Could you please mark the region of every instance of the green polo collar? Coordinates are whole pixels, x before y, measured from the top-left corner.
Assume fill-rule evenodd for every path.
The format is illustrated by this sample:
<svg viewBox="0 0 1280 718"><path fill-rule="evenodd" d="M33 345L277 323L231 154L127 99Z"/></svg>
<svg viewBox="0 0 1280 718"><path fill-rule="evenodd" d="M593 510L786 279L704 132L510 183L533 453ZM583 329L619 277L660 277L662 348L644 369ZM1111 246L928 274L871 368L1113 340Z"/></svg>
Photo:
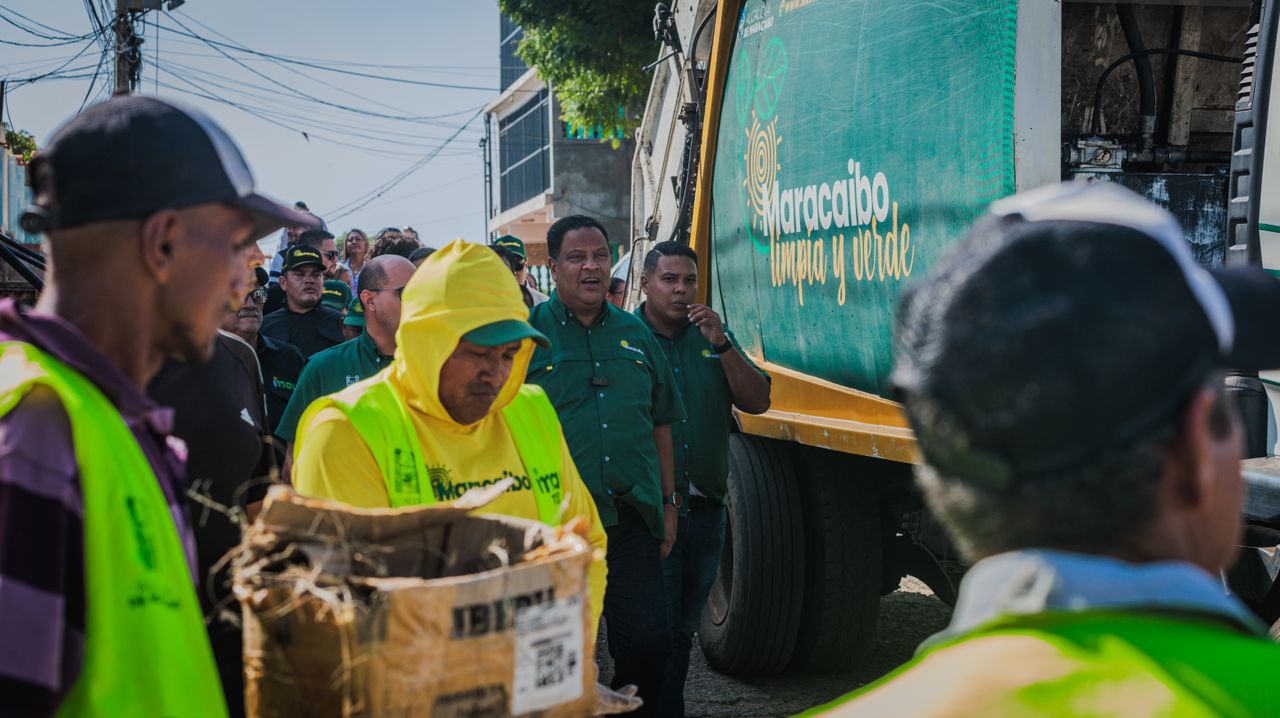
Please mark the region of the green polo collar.
<svg viewBox="0 0 1280 718"><path fill-rule="evenodd" d="M563 324L571 320L577 321L576 314L571 310L559 299L557 290L553 290L547 303L552 314L555 318ZM611 311L618 309L607 301L603 301L604 308L600 313L597 318L594 325L604 326Z"/></svg>
<svg viewBox="0 0 1280 718"><path fill-rule="evenodd" d="M375 361L382 363L388 363L393 357L381 354L372 338L367 331L361 333L356 339L356 346L360 352Z"/></svg>
<svg viewBox="0 0 1280 718"><path fill-rule="evenodd" d="M633 313L656 335L665 338L671 341L678 341L684 336L686 332L692 324L686 320L678 329L673 336L669 336L662 334L650 320L645 312L647 301L642 303Z"/></svg>

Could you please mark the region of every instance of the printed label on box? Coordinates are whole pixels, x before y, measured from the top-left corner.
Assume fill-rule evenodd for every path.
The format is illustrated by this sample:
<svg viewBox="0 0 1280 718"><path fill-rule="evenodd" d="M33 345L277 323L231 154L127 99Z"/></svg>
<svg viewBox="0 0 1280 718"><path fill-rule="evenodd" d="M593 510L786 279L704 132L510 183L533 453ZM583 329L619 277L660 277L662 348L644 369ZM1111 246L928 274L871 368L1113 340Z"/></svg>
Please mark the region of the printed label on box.
<svg viewBox="0 0 1280 718"><path fill-rule="evenodd" d="M575 596L565 600L558 600L519 609L516 619L516 649L512 701L512 715L521 715L547 709L560 704L576 700L582 696L584 675L582 602L580 597Z"/></svg>

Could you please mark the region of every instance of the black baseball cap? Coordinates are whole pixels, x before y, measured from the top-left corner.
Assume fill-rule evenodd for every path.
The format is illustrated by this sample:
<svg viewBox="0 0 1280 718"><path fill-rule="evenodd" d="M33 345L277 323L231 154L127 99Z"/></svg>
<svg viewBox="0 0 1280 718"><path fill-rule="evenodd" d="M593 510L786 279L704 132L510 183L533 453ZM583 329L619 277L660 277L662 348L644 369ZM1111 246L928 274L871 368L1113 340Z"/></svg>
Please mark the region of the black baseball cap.
<svg viewBox="0 0 1280 718"><path fill-rule="evenodd" d="M253 177L239 149L223 129L199 111L152 97L119 95L87 109L62 126L30 164L28 176L36 201L21 217L21 225L27 232L38 233L108 220L141 218L164 208L178 209L211 202L225 202L245 209L253 216L253 237L263 237L285 226L320 227L318 218L290 208L255 191Z"/></svg>
<svg viewBox="0 0 1280 718"><path fill-rule="evenodd" d="M1280 367L1280 282L1256 266L1209 270L1196 264L1179 225L1168 212L1113 184L1062 184L1000 200L921 281L904 292L896 317L892 381L916 434L924 461L948 476L996 491L1072 468L1138 438L1174 414L1215 369L1258 370Z"/></svg>
<svg viewBox="0 0 1280 718"><path fill-rule="evenodd" d="M324 263L319 251L311 247L303 245L296 245L284 249L282 272L287 272L304 266L315 265L323 268Z"/></svg>

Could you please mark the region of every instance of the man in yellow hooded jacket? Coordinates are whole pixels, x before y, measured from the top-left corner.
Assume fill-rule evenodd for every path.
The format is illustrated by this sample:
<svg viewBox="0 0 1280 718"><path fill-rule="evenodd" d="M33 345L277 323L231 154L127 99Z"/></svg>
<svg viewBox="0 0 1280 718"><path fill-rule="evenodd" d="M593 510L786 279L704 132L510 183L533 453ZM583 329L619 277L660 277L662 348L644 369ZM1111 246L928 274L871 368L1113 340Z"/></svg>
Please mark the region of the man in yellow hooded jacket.
<svg viewBox="0 0 1280 718"><path fill-rule="evenodd" d="M528 310L506 264L487 247L456 240L427 259L403 289L401 319L394 358L386 370L311 404L300 421L295 447L294 484L300 493L366 508L396 507L455 500L469 489L514 477L514 486L485 508L486 512L540 520L553 525L581 516L589 520L589 542L604 552L607 538L593 501L571 457L553 408L539 387L522 385L536 343L545 345L548 339L527 323ZM591 607L595 624L601 614L606 578L605 562L599 560L590 568Z"/></svg>

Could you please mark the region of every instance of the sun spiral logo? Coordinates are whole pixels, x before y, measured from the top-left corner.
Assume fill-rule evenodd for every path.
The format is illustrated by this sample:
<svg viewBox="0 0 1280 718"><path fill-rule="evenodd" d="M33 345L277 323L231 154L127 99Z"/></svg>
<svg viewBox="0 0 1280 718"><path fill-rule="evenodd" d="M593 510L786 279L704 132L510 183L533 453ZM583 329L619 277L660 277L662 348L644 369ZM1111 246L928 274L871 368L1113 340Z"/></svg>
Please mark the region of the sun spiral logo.
<svg viewBox="0 0 1280 718"><path fill-rule="evenodd" d="M747 171L743 181L754 215L752 219L752 228L765 231L762 220L781 166L778 160L778 147L781 141L776 132L776 117L766 125L762 125L753 110L751 125L746 129L747 149L744 155Z"/></svg>

